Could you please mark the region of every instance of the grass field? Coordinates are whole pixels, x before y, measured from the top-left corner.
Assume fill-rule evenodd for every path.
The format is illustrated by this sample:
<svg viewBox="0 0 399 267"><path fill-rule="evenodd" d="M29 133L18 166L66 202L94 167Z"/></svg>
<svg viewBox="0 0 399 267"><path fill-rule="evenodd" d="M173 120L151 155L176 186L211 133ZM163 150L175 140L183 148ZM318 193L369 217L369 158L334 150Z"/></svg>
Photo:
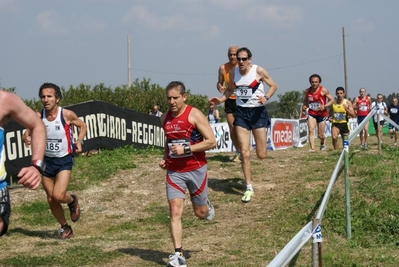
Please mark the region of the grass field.
<svg viewBox="0 0 399 267"><path fill-rule="evenodd" d="M59 226L51 215L42 189L31 191L21 188L11 188L12 214L9 232L0 239L0 266L165 266L169 255L173 250L168 228L168 206L166 200L164 184L165 172L156 165L163 154L155 149L138 150L131 147L109 151L102 151L95 155L77 157L69 191L79 194L82 213L80 221L72 225L76 237L63 241L57 240L55 233ZM315 216L340 152L331 150L331 140L328 140L328 151L309 153L307 147L268 152L268 156L264 161L257 160L253 152L252 168L255 196L251 202L243 204L240 200L245 188L239 163L229 162L230 153L208 154L209 172L209 194L216 211L215 220L209 222L197 219L193 214L190 201L186 200L183 224L183 247L188 266L266 266L300 229ZM337 180L322 221L323 244L322 255L324 266L398 266L399 209L397 204L399 199L399 149L393 148L389 136L384 136L382 156L378 154L375 136L371 136L369 142L370 149L366 151L356 150L359 145L357 138L350 146L350 164L352 227L352 240L346 240L344 183L341 175ZM309 241L291 262L289 266L311 266L311 241Z"/></svg>

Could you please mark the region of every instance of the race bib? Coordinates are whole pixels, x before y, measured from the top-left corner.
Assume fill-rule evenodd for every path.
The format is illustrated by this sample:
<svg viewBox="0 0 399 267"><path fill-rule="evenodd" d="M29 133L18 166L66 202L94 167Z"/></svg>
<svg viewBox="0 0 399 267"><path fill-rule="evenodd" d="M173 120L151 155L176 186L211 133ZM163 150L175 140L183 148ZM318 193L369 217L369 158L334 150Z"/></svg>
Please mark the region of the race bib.
<svg viewBox="0 0 399 267"><path fill-rule="evenodd" d="M174 145L190 145L190 140L188 139L176 139L172 140L169 140L168 145L169 150L169 154L171 158L182 158L192 156L192 153L188 154L178 155L174 155L172 152L171 147Z"/></svg>
<svg viewBox="0 0 399 267"><path fill-rule="evenodd" d="M369 108L365 105L361 105L359 108L360 111L367 111L368 109Z"/></svg>
<svg viewBox="0 0 399 267"><path fill-rule="evenodd" d="M339 121L342 120L346 119L345 118L345 114L341 112L336 112L338 113L334 113L334 118Z"/></svg>
<svg viewBox="0 0 399 267"><path fill-rule="evenodd" d="M46 148L46 152L47 154L51 154L55 155L59 151L61 146L62 140L54 139L48 139L47 141Z"/></svg>
<svg viewBox="0 0 399 267"><path fill-rule="evenodd" d="M320 103L318 102L311 102L313 103L309 103L309 108L312 110L320 110Z"/></svg>
<svg viewBox="0 0 399 267"><path fill-rule="evenodd" d="M238 98L245 99L250 99L252 95L252 88L251 88L247 86L239 86L235 88L235 93Z"/></svg>
<svg viewBox="0 0 399 267"><path fill-rule="evenodd" d="M394 108L391 108L390 111L390 113L395 114L397 114L398 113L398 109Z"/></svg>

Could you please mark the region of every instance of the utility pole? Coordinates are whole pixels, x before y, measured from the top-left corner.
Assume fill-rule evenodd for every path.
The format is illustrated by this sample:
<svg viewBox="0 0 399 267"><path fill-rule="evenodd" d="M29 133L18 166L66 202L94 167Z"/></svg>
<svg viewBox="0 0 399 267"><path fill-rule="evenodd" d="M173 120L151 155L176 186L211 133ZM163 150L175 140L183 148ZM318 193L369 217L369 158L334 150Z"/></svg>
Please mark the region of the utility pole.
<svg viewBox="0 0 399 267"><path fill-rule="evenodd" d="M131 78L130 74L131 72L130 57L130 37L128 34L127 39L127 68L128 74L127 72L128 76L128 88L130 88L131 84Z"/></svg>
<svg viewBox="0 0 399 267"><path fill-rule="evenodd" d="M342 31L343 45L343 53L344 71L344 79L346 94L346 98L349 99L349 90L347 80L347 72L346 61L346 57L345 40L345 34L344 27L342 27Z"/></svg>

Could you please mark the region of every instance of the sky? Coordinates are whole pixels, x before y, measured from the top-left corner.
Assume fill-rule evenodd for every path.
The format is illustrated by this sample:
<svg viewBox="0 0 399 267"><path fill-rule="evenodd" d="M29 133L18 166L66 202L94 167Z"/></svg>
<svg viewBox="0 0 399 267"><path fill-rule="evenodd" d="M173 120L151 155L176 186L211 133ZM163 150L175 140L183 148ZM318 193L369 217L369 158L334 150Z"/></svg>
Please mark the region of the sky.
<svg viewBox="0 0 399 267"><path fill-rule="evenodd" d="M385 0L376 1L364 0L194 0L10 0L0 0L0 87L6 88L15 87L18 95L25 100L36 99L39 87L45 82L52 82L66 89L83 84L94 86L101 83L112 88L128 84L128 35L130 39L130 80L146 78L163 87L173 80L182 81L192 93L209 96L219 96L216 86L218 67L227 61L227 51L230 44L249 48L253 54L252 63L264 67L279 87L271 101L278 100L278 96L290 91L301 91L309 87L308 77L315 72L322 77L322 83L334 96L336 87L345 85L343 46L345 42L347 78L347 90L351 98L357 96L360 88L364 87L374 97L379 93L386 95L398 93L399 35L399 22L397 16L399 1ZM342 32L343 27L345 32L344 39Z"/></svg>

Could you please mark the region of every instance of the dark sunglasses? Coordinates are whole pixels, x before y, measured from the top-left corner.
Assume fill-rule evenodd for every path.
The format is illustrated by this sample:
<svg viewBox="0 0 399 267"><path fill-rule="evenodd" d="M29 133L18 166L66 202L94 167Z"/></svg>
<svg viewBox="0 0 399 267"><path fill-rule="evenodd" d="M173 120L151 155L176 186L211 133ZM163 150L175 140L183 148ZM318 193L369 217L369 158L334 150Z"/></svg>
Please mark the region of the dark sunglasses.
<svg viewBox="0 0 399 267"><path fill-rule="evenodd" d="M245 61L249 59L246 57L240 57L242 58L238 57L237 56L237 60L240 61Z"/></svg>

